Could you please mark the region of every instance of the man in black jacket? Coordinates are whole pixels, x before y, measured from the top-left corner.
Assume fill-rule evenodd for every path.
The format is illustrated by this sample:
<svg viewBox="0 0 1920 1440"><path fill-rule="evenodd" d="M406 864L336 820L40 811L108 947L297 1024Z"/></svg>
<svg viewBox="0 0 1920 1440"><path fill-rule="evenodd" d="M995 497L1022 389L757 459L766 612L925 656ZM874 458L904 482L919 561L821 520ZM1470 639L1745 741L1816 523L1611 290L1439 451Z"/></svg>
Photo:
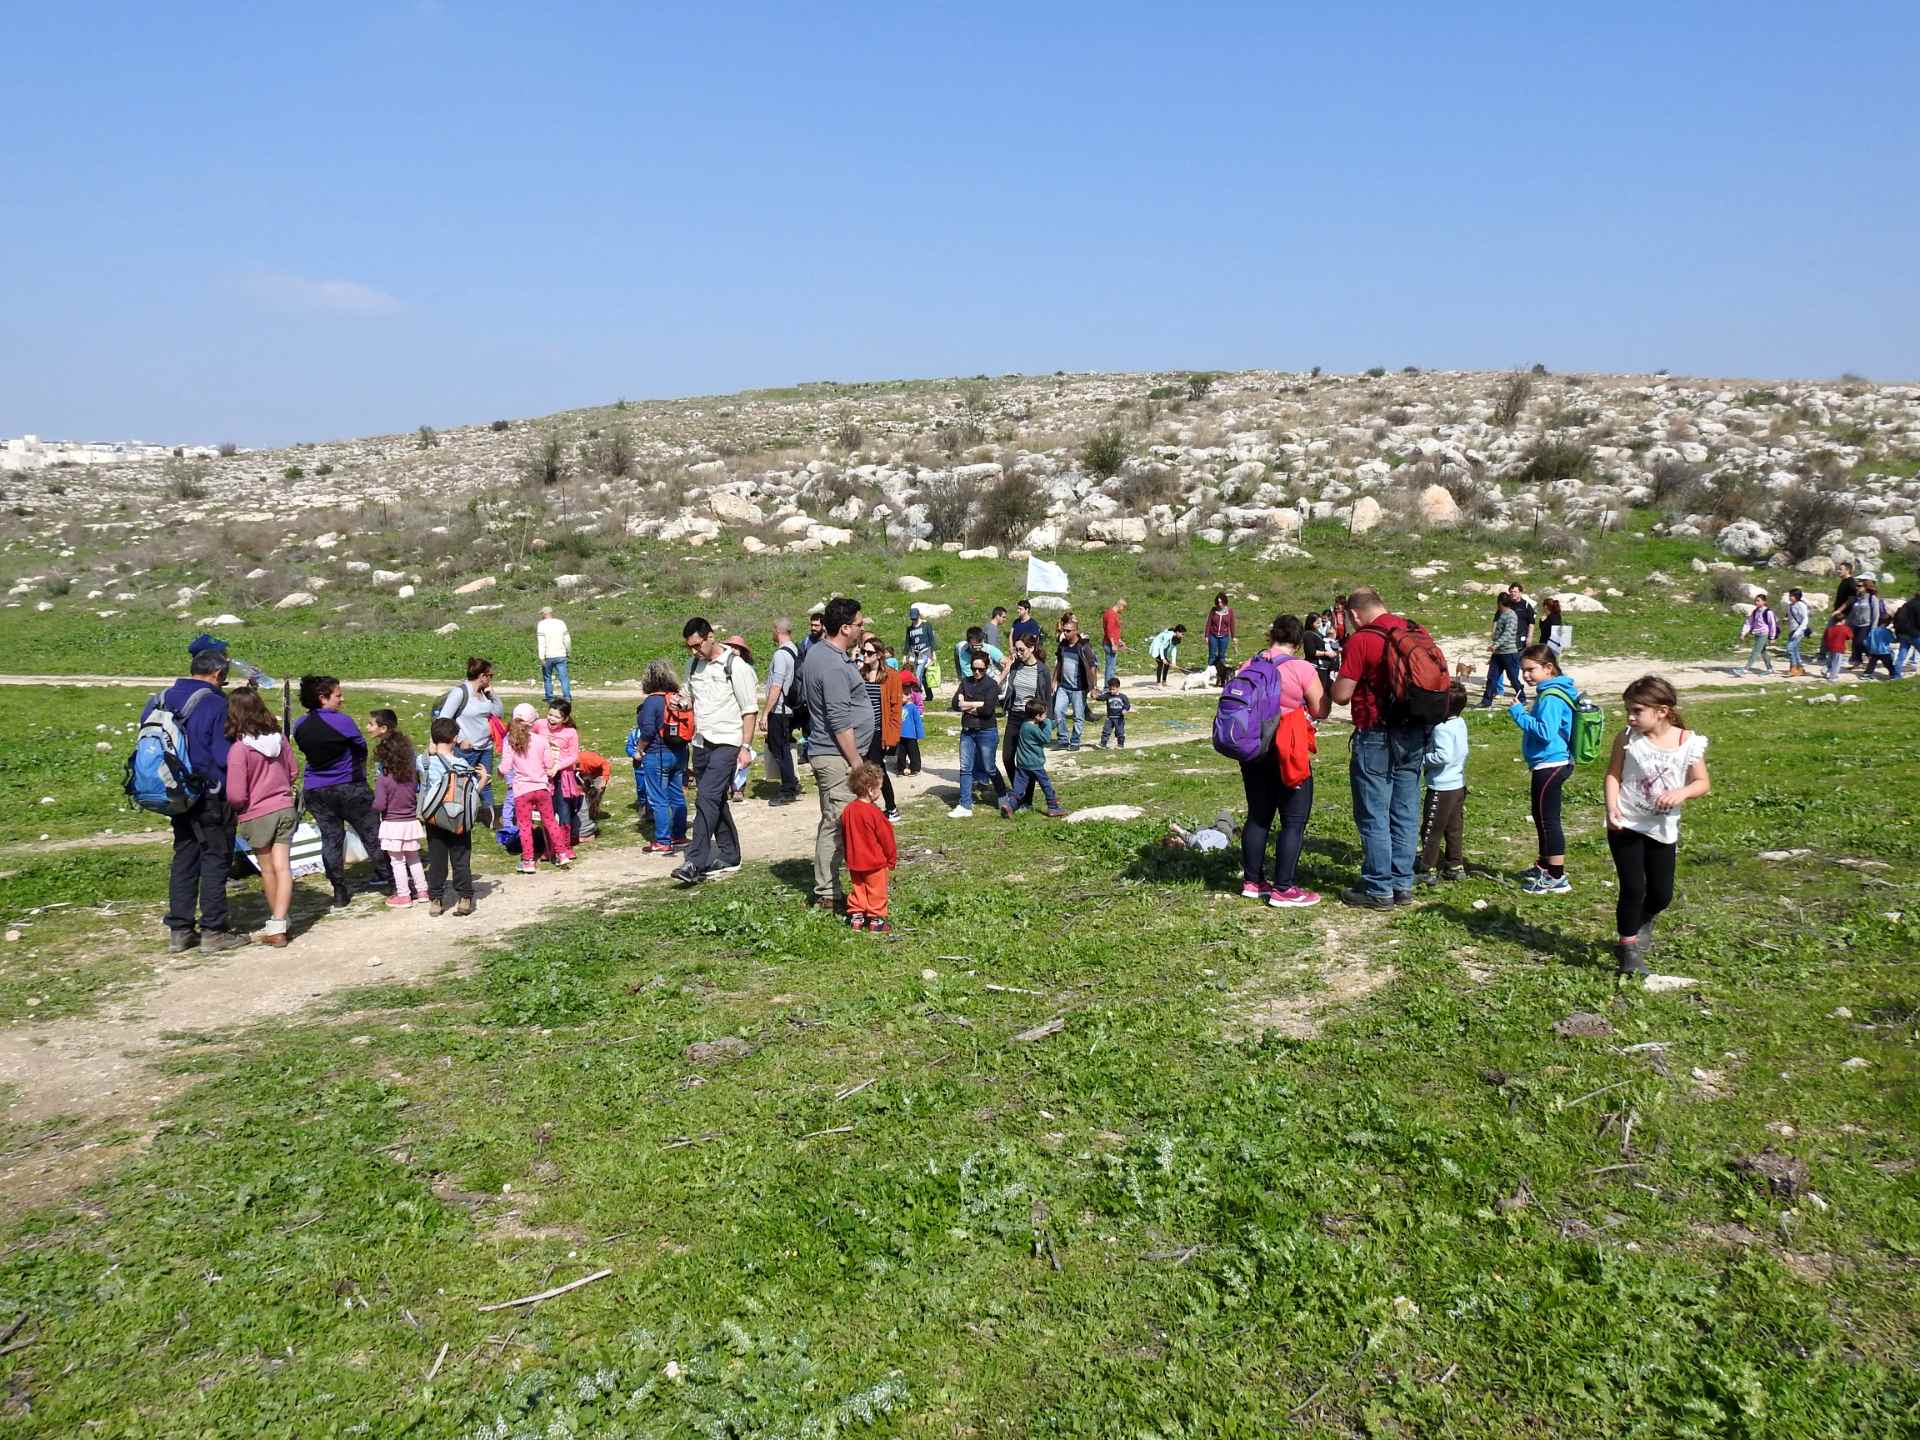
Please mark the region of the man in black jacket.
<svg viewBox="0 0 1920 1440"><path fill-rule="evenodd" d="M1081 633L1075 619L1069 617L1063 620L1054 669L1055 690L1053 712L1056 730L1056 745L1075 750L1079 748L1088 713L1087 693L1100 675L1091 645Z"/></svg>
<svg viewBox="0 0 1920 1440"><path fill-rule="evenodd" d="M1519 630L1522 650L1533 643L1533 631L1536 615L1535 607L1526 599L1522 584L1516 581L1509 584L1508 593L1519 622ZM1541 636L1540 642L1545 643L1545 637Z"/></svg>

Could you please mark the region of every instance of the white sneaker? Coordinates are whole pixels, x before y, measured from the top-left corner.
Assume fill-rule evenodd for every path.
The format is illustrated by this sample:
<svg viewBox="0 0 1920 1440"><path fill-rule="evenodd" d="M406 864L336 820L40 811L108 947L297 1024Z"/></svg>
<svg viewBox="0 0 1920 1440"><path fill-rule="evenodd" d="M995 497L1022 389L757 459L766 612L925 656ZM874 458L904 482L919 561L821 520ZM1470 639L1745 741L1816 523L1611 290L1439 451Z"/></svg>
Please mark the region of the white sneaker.
<svg viewBox="0 0 1920 1440"><path fill-rule="evenodd" d="M964 806L957 805L949 811L950 818L969 818L973 813L972 808Z"/></svg>

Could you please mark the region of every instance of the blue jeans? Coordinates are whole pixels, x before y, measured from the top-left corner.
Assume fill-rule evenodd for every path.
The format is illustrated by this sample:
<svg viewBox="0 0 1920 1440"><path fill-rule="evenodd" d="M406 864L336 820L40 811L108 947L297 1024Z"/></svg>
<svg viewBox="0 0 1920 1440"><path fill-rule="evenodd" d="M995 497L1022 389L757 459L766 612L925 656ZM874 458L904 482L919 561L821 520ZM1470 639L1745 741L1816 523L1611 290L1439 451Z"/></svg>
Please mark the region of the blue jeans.
<svg viewBox="0 0 1920 1440"><path fill-rule="evenodd" d="M1789 666L1794 669L1804 669L1804 662L1801 649L1805 636L1790 636L1786 642L1786 653Z"/></svg>
<svg viewBox="0 0 1920 1440"><path fill-rule="evenodd" d="M1481 702L1482 706L1490 706L1493 699L1503 693L1503 679L1510 679L1517 698L1523 698L1524 693L1520 671L1521 656L1517 653L1507 654L1490 654L1487 681Z"/></svg>
<svg viewBox="0 0 1920 1440"><path fill-rule="evenodd" d="M1764 665L1769 674L1772 669L1772 663L1767 651L1770 641L1765 632L1757 632L1752 635L1752 643L1745 669L1752 670L1759 665Z"/></svg>
<svg viewBox="0 0 1920 1440"><path fill-rule="evenodd" d="M959 807L970 810L973 806L975 785L982 780L991 780L997 801L1006 792L996 764L998 741L998 726L989 726L983 729L960 732Z"/></svg>
<svg viewBox="0 0 1920 1440"><path fill-rule="evenodd" d="M1353 811L1362 846L1361 886L1369 895L1379 898L1412 891L1414 858L1419 844L1420 791L1426 735L1424 728L1416 726L1358 730L1351 740L1350 773Z"/></svg>
<svg viewBox="0 0 1920 1440"><path fill-rule="evenodd" d="M476 768L484 767L488 775L487 790L485 804L489 814L489 824L493 824L500 812L495 796L494 783L497 777L496 758L492 744L479 747L469 747L455 743L454 754Z"/></svg>
<svg viewBox="0 0 1920 1440"><path fill-rule="evenodd" d="M1049 775L1044 768L1039 769L1019 768L1016 772L1012 796L1008 804L1008 811L1016 810L1024 803L1030 791L1037 786L1046 798L1050 812L1060 810L1060 806Z"/></svg>
<svg viewBox="0 0 1920 1440"><path fill-rule="evenodd" d="M1056 733L1064 743L1077 747L1081 742L1082 729L1087 719L1087 696L1085 691L1061 686L1055 689L1053 712ZM1070 735L1067 721L1069 714L1074 718Z"/></svg>
<svg viewBox="0 0 1920 1440"><path fill-rule="evenodd" d="M1217 668L1227 662L1230 639L1224 635L1207 636L1207 648L1208 666Z"/></svg>
<svg viewBox="0 0 1920 1440"><path fill-rule="evenodd" d="M1118 650L1115 646L1103 643L1104 662L1103 673L1103 680L1109 682L1118 676Z"/></svg>
<svg viewBox="0 0 1920 1440"><path fill-rule="evenodd" d="M1920 639L1902 637L1899 643L1893 669L1893 678L1898 679L1903 678L1909 658L1920 652Z"/></svg>
<svg viewBox="0 0 1920 1440"><path fill-rule="evenodd" d="M558 676L562 697L571 700L570 680L567 657L545 659L541 663L543 684L545 699L550 703L554 698L554 676Z"/></svg>
<svg viewBox="0 0 1920 1440"><path fill-rule="evenodd" d="M652 814L654 839L659 842L670 842L684 839L687 834L687 812L684 781L686 758L684 752L662 743L654 743L645 752L641 769L644 779L646 800Z"/></svg>

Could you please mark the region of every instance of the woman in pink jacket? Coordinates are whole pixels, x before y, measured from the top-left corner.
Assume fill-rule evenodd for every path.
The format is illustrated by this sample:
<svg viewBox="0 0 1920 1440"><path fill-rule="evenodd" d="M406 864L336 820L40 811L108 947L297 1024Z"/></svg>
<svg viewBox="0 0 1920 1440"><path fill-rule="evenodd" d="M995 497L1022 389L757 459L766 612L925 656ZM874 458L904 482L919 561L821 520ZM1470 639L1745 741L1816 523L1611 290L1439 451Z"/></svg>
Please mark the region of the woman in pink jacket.
<svg viewBox="0 0 1920 1440"><path fill-rule="evenodd" d="M290 843L299 816L293 800L294 769L291 748L257 689L248 685L230 693L225 731L230 743L226 796L236 818L238 834L245 839L258 861L270 914L265 926L251 935L255 942L282 948L288 943L288 921L293 885L290 867Z"/></svg>
<svg viewBox="0 0 1920 1440"><path fill-rule="evenodd" d="M549 703L545 723L549 749L548 766L552 779L551 786L554 810L560 826L565 830L570 844L578 844L578 819L580 802L584 794L579 778L580 740L572 718L570 701L560 699Z"/></svg>
<svg viewBox="0 0 1920 1440"><path fill-rule="evenodd" d="M531 704L522 703L514 709L500 754L501 772L508 782L508 798L519 833L522 855L519 873L536 873L532 821L537 813L557 864L564 868L572 863L572 848L554 813L551 786L550 745Z"/></svg>

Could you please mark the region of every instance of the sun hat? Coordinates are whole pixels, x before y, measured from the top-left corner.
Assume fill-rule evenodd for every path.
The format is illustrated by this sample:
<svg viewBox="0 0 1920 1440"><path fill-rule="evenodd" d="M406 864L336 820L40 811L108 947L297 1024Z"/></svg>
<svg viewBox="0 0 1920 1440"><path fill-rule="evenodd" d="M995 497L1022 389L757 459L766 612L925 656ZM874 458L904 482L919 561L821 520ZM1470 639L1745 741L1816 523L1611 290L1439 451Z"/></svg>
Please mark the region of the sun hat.
<svg viewBox="0 0 1920 1440"><path fill-rule="evenodd" d="M751 649L746 639L738 634L728 635L724 644L734 650L751 665L753 661Z"/></svg>

